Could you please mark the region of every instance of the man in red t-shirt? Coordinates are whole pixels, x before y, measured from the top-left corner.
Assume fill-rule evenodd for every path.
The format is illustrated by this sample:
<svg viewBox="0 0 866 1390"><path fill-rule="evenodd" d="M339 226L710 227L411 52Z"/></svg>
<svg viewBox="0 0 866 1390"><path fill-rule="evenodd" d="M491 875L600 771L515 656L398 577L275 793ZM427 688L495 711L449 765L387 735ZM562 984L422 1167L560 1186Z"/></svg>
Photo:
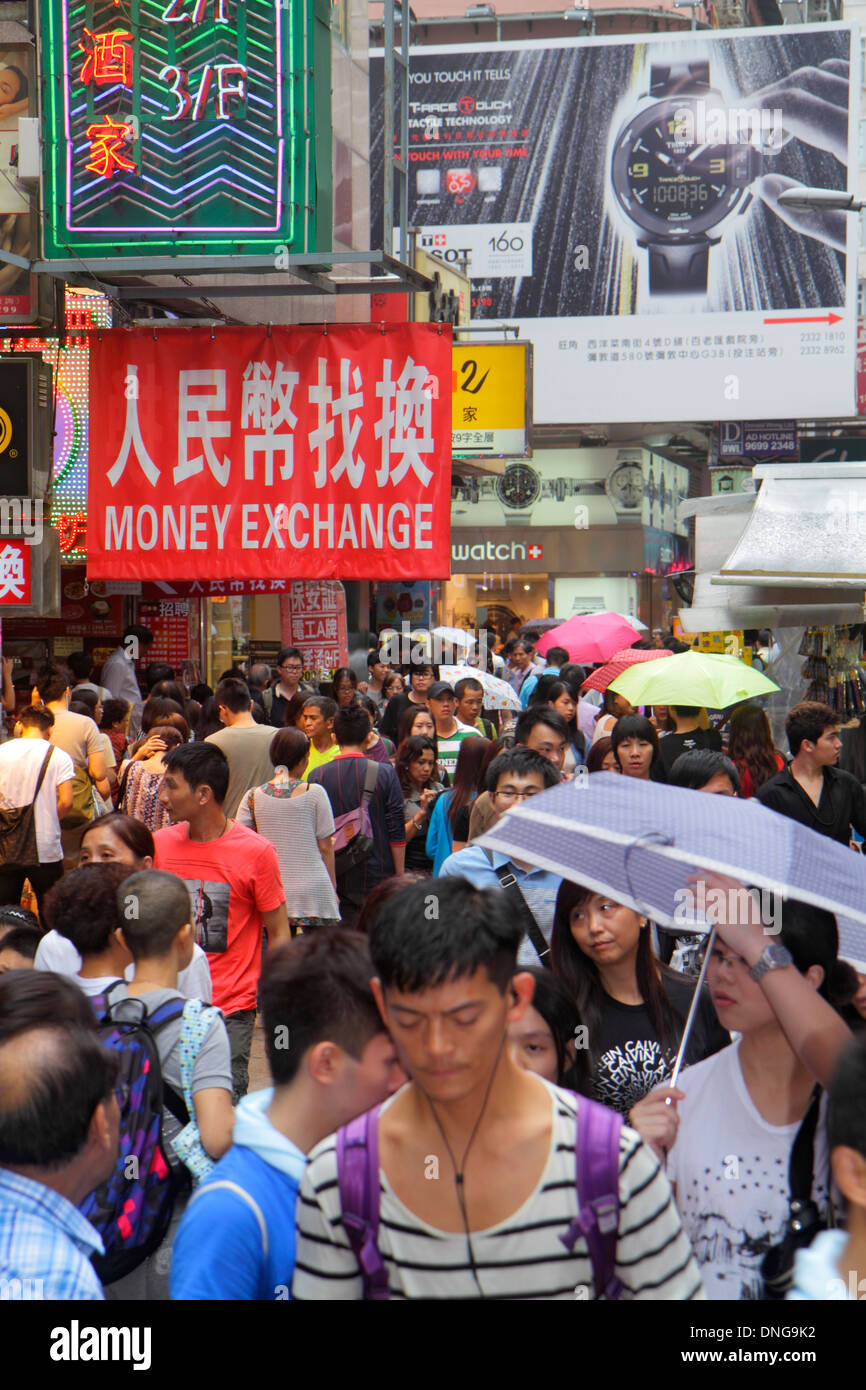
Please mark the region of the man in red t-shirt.
<svg viewBox="0 0 866 1390"><path fill-rule="evenodd" d="M156 833L154 867L181 876L190 891L196 940L207 954L213 985L213 1001L223 1012L230 1040L235 1103L247 1092L249 1059L256 1014L256 996L262 956L262 926L272 947L291 938L277 854L271 842L228 818L221 809L228 789L229 765L222 750L206 742L179 746L166 752L160 799L174 823Z"/></svg>

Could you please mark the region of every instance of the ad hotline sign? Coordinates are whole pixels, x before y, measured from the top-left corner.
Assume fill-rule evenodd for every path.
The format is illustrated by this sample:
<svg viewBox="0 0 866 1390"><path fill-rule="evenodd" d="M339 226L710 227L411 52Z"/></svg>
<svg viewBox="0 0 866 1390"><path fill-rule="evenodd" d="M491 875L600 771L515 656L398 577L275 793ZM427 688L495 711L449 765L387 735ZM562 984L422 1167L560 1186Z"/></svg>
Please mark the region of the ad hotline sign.
<svg viewBox="0 0 866 1390"><path fill-rule="evenodd" d="M465 263L472 282L472 321L512 322L534 347L534 416L536 423L778 419L850 416L855 408L858 219L839 211L792 209L781 196L805 187L839 191L856 186L860 48L851 25L819 24L731 31L526 41L465 48L423 46L410 51L409 217L423 249L446 264ZM381 224L383 151L383 59L370 54L372 237Z"/></svg>
<svg viewBox="0 0 866 1390"><path fill-rule="evenodd" d="M92 579L191 580L209 579L442 578L449 574L451 402L451 331L444 325L404 325L387 327L175 329L101 332L92 346L91 393L99 405L100 428L91 435L87 576Z"/></svg>

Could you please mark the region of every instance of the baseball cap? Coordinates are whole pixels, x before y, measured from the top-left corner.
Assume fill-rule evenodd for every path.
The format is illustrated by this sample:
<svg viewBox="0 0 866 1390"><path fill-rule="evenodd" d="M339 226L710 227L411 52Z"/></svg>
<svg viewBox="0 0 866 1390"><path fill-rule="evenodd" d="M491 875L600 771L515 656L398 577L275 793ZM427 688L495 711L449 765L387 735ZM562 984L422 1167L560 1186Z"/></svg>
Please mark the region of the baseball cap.
<svg viewBox="0 0 866 1390"><path fill-rule="evenodd" d="M456 693L451 685L443 681L437 681L432 684L428 690L427 694L428 698L440 699L446 696L453 696L456 700Z"/></svg>

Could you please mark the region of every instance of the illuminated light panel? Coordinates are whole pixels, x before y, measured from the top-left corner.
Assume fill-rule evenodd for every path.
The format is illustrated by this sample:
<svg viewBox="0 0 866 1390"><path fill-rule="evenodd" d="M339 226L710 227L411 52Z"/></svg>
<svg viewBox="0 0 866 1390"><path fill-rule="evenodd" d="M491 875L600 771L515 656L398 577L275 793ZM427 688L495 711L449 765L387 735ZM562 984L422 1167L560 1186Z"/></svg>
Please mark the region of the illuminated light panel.
<svg viewBox="0 0 866 1390"><path fill-rule="evenodd" d="M0 340L0 350L7 352L39 351L53 369L56 404L51 523L59 531L62 562L80 564L86 561L87 474L89 449L89 389L90 331L111 326L110 305L103 295L95 294L78 295L67 289L66 308L67 345L60 349L57 340L7 337Z"/></svg>
<svg viewBox="0 0 866 1390"><path fill-rule="evenodd" d="M120 16L114 0L41 0L43 30L45 191L46 197L45 258L68 257L70 250L111 256L176 255L187 249L262 252L284 246L296 251L316 249L316 197L313 71L315 22L312 0L159 0L129 0ZM329 90L328 63L318 79ZM130 130L128 141L110 128Z"/></svg>

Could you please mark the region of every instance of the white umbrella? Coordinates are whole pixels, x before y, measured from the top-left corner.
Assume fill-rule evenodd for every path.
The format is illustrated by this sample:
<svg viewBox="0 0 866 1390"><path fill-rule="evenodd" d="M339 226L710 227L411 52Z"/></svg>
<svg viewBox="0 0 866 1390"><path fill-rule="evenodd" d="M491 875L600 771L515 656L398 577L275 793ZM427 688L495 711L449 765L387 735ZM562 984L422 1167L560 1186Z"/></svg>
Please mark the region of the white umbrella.
<svg viewBox="0 0 866 1390"><path fill-rule="evenodd" d="M432 636L439 639L441 643L449 643L453 646L469 651L475 644L476 639L474 634L464 629L459 629L451 627L437 627L432 630Z"/></svg>
<svg viewBox="0 0 866 1390"><path fill-rule="evenodd" d="M463 665L457 666L441 665L439 676L453 686L459 680L471 677L482 685L484 692L483 704L486 709L522 711L522 707L519 698L508 682L481 669Z"/></svg>

